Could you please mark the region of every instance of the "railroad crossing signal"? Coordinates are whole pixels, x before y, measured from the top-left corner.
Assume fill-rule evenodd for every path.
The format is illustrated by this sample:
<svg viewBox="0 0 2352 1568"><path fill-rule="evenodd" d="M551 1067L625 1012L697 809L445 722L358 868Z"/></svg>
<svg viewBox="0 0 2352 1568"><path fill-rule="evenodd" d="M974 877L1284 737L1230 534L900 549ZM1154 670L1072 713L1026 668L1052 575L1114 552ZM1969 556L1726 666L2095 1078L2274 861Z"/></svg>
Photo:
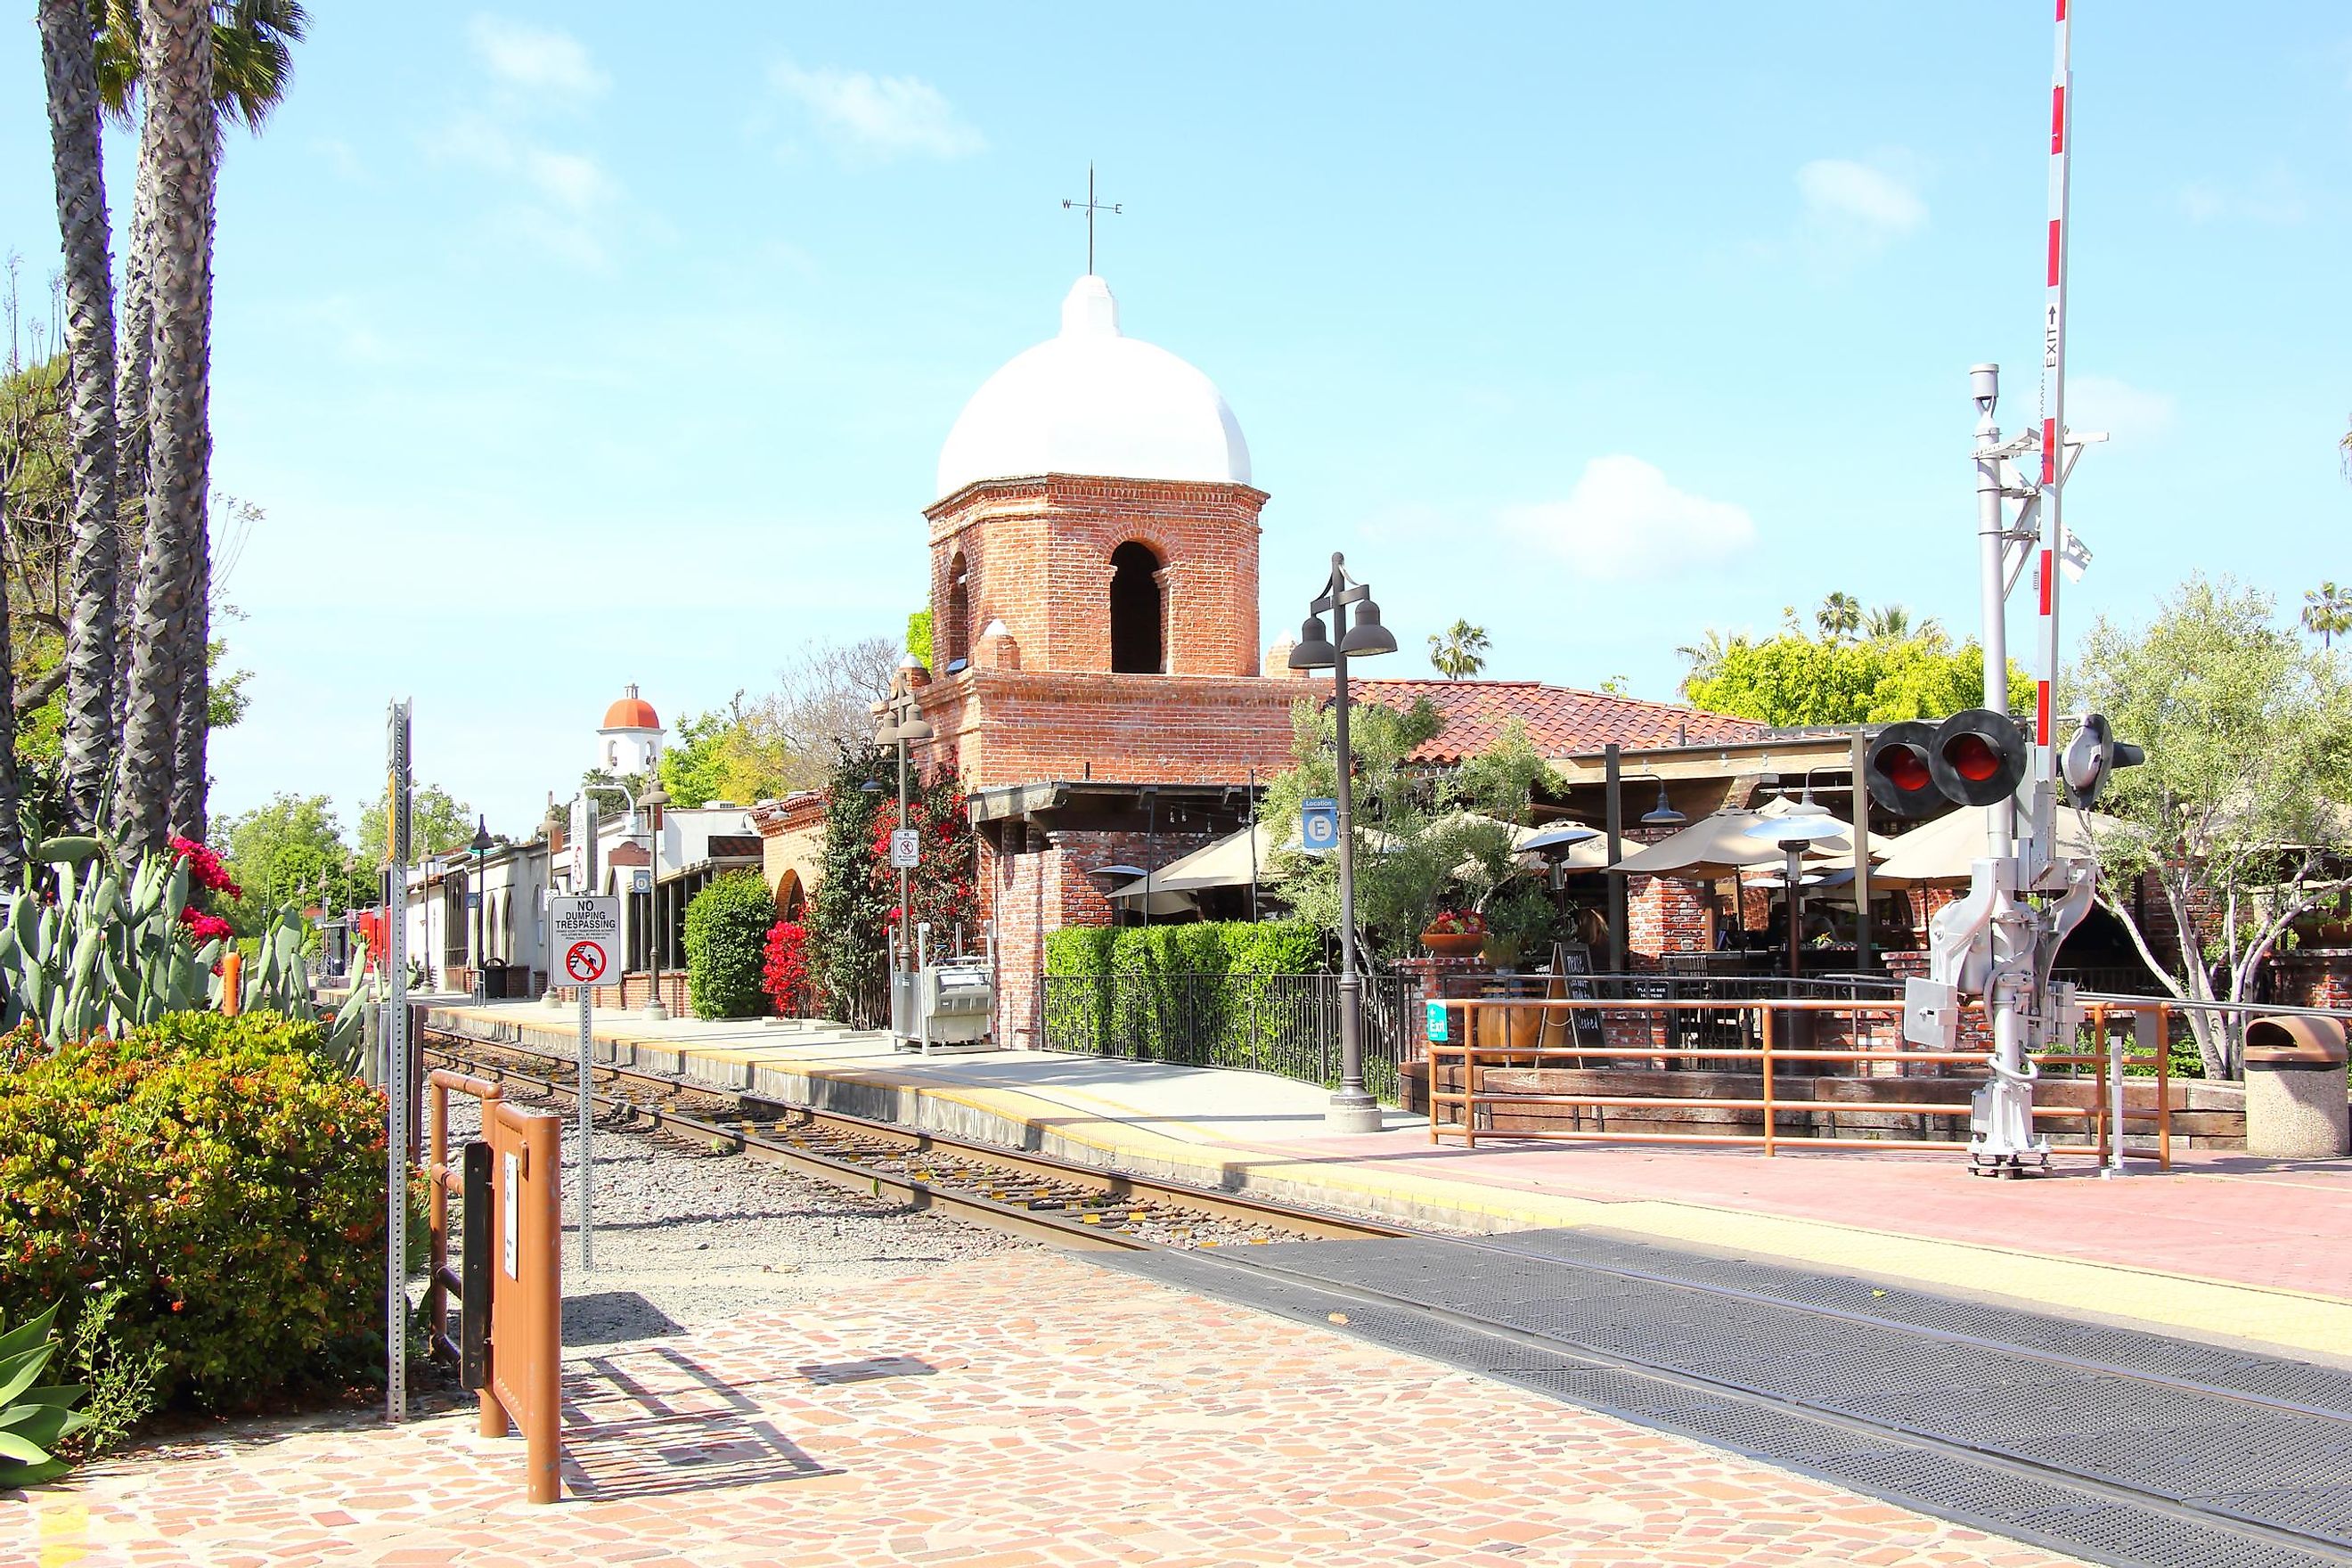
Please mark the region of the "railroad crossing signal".
<svg viewBox="0 0 2352 1568"><path fill-rule="evenodd" d="M1940 815L1953 805L1990 805L2015 794L2031 762L2029 742L2016 720L1981 708L1964 710L1936 724L1913 720L1889 725L1873 742L1864 764L1865 784L1874 800L1896 816L1916 818Z"/></svg>

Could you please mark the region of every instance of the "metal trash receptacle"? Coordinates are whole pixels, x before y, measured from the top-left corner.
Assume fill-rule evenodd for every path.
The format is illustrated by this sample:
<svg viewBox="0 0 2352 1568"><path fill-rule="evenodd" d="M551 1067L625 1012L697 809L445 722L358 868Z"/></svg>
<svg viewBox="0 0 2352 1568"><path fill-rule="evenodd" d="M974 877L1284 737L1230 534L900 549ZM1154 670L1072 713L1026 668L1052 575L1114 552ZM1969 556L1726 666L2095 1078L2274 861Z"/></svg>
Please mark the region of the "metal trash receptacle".
<svg viewBox="0 0 2352 1568"><path fill-rule="evenodd" d="M2247 1026L2244 1054L2247 1152L2254 1156L2281 1159L2336 1159L2352 1153L2352 1108L2347 1108L2347 1039L2344 1025L2335 1019L2288 1016L2256 1018Z"/></svg>

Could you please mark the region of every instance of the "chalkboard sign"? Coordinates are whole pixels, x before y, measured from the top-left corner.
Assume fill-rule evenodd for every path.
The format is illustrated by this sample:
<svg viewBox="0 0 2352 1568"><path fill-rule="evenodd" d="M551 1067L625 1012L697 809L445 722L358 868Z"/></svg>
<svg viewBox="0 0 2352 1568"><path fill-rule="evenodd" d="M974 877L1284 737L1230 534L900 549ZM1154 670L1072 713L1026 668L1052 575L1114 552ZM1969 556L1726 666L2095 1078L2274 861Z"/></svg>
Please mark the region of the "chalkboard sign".
<svg viewBox="0 0 2352 1568"><path fill-rule="evenodd" d="M1587 943L1555 942L1550 964L1554 978L1550 990L1554 995L1567 999L1591 1000L1596 994L1591 977L1591 952ZM1601 1016L1598 1011L1579 1009L1568 1015L1573 1021L1577 1044L1599 1047L1605 1043Z"/></svg>

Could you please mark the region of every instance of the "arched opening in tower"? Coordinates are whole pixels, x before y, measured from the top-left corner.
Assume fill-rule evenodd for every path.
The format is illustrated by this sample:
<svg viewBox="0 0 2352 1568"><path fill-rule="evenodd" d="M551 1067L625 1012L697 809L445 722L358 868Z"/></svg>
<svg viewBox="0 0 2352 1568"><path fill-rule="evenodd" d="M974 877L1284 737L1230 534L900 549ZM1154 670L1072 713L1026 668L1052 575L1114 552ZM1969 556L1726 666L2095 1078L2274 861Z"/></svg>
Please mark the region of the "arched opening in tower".
<svg viewBox="0 0 2352 1568"><path fill-rule="evenodd" d="M1132 541L1118 546L1111 555L1110 616L1111 668L1118 673L1159 673L1163 671L1163 616L1159 557L1147 545Z"/></svg>
<svg viewBox="0 0 2352 1568"><path fill-rule="evenodd" d="M944 671L950 671L969 660L970 618L969 569L965 557L960 552L952 557L949 566L949 584L945 605L945 623L941 643L945 654L939 667Z"/></svg>

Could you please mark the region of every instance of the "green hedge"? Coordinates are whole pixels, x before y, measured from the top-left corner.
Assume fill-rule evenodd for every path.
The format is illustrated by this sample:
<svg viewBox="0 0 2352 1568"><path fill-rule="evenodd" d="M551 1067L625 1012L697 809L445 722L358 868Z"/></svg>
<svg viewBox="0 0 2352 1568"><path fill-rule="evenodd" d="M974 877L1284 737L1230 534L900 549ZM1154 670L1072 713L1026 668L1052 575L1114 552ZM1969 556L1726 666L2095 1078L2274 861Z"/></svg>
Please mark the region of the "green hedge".
<svg viewBox="0 0 2352 1568"><path fill-rule="evenodd" d="M689 900L685 918L684 940L688 959L689 1006L696 1016L706 1020L761 1016L770 1009L764 987L765 942L777 916L773 898L761 873L744 869L719 877Z"/></svg>
<svg viewBox="0 0 2352 1568"><path fill-rule="evenodd" d="M1325 967L1322 933L1303 922L1200 922L1130 928L1066 928L1046 937L1045 973L1057 982L1047 985L1047 1039L1059 1046L1104 1055L1234 1066L1260 1065L1280 1026L1276 1017L1263 1005L1270 976L1318 973Z"/></svg>
<svg viewBox="0 0 2352 1568"><path fill-rule="evenodd" d="M337 1068L320 1054L319 1026L259 1011L236 1017L184 1012L113 1039L44 1048L26 1026L0 1044L0 1319L14 1322L61 1300L69 1321L78 1303L116 1286L125 1292L110 1323L120 1361L161 1349L161 1395L207 1408L247 1407L286 1385L341 1377L381 1359L384 1121L382 1096Z"/></svg>

